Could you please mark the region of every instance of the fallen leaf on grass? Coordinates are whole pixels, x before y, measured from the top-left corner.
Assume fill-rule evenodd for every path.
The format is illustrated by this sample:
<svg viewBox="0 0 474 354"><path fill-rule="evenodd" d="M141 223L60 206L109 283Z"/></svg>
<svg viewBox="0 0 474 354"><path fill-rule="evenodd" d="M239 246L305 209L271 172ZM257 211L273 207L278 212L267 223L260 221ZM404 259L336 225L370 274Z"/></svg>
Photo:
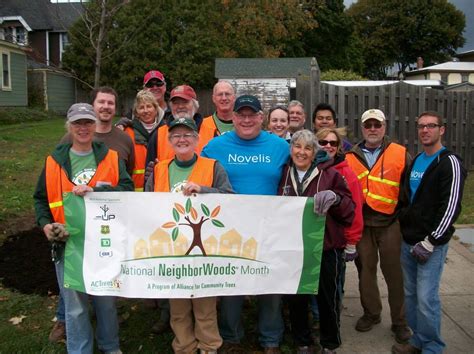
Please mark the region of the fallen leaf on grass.
<svg viewBox="0 0 474 354"><path fill-rule="evenodd" d="M21 323L26 316L22 315L21 316L15 317L10 318L9 321L10 322L14 325L17 325Z"/></svg>

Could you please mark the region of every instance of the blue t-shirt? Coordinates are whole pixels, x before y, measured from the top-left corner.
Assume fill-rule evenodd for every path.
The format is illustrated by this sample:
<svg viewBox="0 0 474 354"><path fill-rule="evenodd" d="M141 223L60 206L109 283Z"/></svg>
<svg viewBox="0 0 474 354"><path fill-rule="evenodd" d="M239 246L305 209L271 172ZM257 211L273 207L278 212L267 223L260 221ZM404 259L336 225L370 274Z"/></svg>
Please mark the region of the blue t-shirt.
<svg viewBox="0 0 474 354"><path fill-rule="evenodd" d="M442 147L442 148L432 155L428 155L424 152L419 155L416 159L410 174L410 190L411 194L410 201L412 202L418 188L420 184L424 174L427 169L433 161L446 147Z"/></svg>
<svg viewBox="0 0 474 354"><path fill-rule="evenodd" d="M275 135L262 131L255 139L245 140L238 137L234 130L223 135L214 138L205 146L201 154L202 156L212 158L218 160L223 166L227 173L232 186L236 193L241 194L276 195L283 168L289 159L289 145L285 140Z"/></svg>

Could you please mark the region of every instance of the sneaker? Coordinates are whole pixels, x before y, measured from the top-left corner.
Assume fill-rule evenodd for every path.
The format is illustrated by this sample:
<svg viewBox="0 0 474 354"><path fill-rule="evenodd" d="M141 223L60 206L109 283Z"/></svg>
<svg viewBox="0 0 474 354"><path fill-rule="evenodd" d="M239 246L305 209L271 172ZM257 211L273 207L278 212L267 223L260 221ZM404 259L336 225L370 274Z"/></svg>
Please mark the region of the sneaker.
<svg viewBox="0 0 474 354"><path fill-rule="evenodd" d="M151 329L151 332L157 334L162 334L170 331L171 329L169 322L159 321L153 325Z"/></svg>
<svg viewBox="0 0 474 354"><path fill-rule="evenodd" d="M236 343L224 342L220 348L218 350L219 354L245 354L245 350L244 349L240 344Z"/></svg>
<svg viewBox="0 0 474 354"><path fill-rule="evenodd" d="M60 341L66 340L66 333L65 322L60 321L56 321L50 333L48 338L51 343L56 343Z"/></svg>
<svg viewBox="0 0 474 354"><path fill-rule="evenodd" d="M392 325L391 327L391 331L395 334L395 338L397 342L402 344L408 342L412 335L412 331L411 330L408 326L404 325Z"/></svg>
<svg viewBox="0 0 474 354"><path fill-rule="evenodd" d="M264 347L264 354L280 354L281 352L279 348L280 347Z"/></svg>
<svg viewBox="0 0 474 354"><path fill-rule="evenodd" d="M336 350L331 350L326 348L325 347L322 351L323 354L336 354Z"/></svg>
<svg viewBox="0 0 474 354"><path fill-rule="evenodd" d="M379 316L374 317L364 314L363 316L359 318L356 324L355 329L360 332L364 332L369 331L372 329L375 324L377 324L381 322L381 317Z"/></svg>
<svg viewBox="0 0 474 354"><path fill-rule="evenodd" d="M392 346L391 351L394 354L419 354L423 351L419 349L408 343L397 343Z"/></svg>

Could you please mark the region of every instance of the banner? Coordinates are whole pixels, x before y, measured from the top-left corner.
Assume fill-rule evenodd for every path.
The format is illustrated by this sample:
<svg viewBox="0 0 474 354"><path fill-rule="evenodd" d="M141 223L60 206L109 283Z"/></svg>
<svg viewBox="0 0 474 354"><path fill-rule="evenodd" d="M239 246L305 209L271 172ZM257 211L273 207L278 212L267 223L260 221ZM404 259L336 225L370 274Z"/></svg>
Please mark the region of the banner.
<svg viewBox="0 0 474 354"><path fill-rule="evenodd" d="M274 294L317 293L324 232L325 218L313 214L313 198L222 194L201 194L187 197L179 193L91 192L83 198L69 194L65 196L64 203L67 227L70 233L65 252L64 287L95 295L109 295L137 298L182 298L245 294Z"/></svg>

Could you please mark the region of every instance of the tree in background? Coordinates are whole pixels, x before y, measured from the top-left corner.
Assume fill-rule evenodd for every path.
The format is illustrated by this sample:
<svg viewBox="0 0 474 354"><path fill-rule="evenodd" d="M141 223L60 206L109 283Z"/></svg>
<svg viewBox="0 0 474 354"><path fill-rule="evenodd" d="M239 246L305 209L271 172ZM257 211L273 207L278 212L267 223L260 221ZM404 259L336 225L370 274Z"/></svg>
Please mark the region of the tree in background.
<svg viewBox="0 0 474 354"><path fill-rule="evenodd" d="M343 0L317 0L319 1L302 2L303 7L313 18L317 25L310 30L304 32L300 40L289 42L284 56L296 57L301 56L312 57L316 57L321 70L342 69L362 73L363 69L363 61L361 47L357 37L354 36L354 24L352 19L345 11Z"/></svg>
<svg viewBox="0 0 474 354"><path fill-rule="evenodd" d="M362 46L365 66L365 72L368 77L376 79L386 77L388 68L397 63L400 72L406 71L411 63L416 62L416 57L423 57L425 64L430 65L434 63L447 60L455 53L456 49L462 46L465 40L462 35L465 25L465 15L445 0L360 0L349 8L347 12L352 18L355 24L355 30Z"/></svg>
<svg viewBox="0 0 474 354"><path fill-rule="evenodd" d="M100 82L115 87L119 93L131 93L141 86L141 79L144 73L152 68L157 68L165 73L170 85L187 83L197 88L211 87L214 80L214 58L219 57L277 57L285 55L285 43L298 40L304 32L316 26L313 18L296 0L252 1L224 0L182 1L134 0L125 5L114 17L103 50L102 72ZM91 59L96 49L86 40L77 40L78 36L73 36L72 43L67 49L64 58L64 65L73 70L81 79L92 83L92 68ZM84 25L77 23L71 31Z"/></svg>

